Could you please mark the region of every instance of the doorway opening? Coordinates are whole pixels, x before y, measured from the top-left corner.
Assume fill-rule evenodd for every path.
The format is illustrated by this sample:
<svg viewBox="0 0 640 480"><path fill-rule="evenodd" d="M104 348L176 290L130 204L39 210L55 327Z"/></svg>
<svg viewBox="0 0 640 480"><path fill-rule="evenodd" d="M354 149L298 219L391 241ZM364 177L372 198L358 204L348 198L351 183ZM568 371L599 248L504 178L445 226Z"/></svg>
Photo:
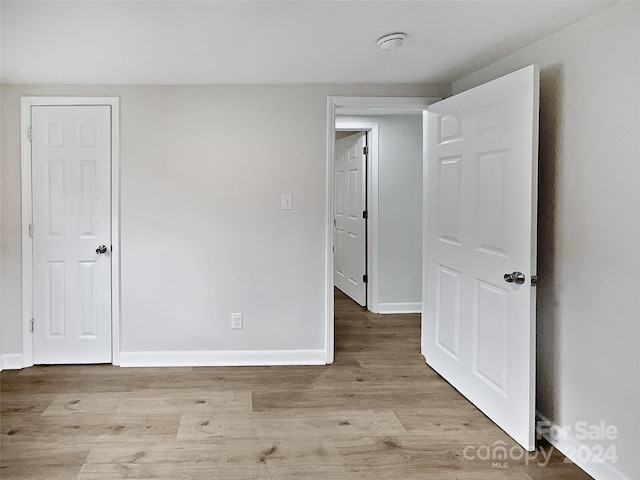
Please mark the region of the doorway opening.
<svg viewBox="0 0 640 480"><path fill-rule="evenodd" d="M413 113L421 114L429 104L436 102L440 98L418 97L328 97L327 133L327 221L327 267L326 300L327 304L326 331L327 363L332 363L334 359L335 340L334 299L335 276L334 249L336 244L335 231L336 183L335 179L336 157L336 131L367 131L368 145L366 196L366 228L367 238L365 255L367 283L366 294L366 307L374 313L404 313L420 311L419 302L396 302L392 303L380 301L380 275L379 266L380 247L379 202L379 121L374 117L382 115L407 115ZM423 143L419 144L420 151Z"/></svg>

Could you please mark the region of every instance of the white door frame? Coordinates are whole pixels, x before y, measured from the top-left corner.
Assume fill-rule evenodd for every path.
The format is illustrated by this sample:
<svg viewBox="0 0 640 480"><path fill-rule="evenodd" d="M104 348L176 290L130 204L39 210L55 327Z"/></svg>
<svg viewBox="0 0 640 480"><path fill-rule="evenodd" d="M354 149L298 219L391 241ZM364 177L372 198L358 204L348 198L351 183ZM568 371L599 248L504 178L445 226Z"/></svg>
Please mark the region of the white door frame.
<svg viewBox="0 0 640 480"><path fill-rule="evenodd" d="M394 109L405 110L426 109L428 105L440 101L441 97L354 97L328 96L327 101L327 144L326 167L326 256L325 285L326 283L325 302L326 306L325 331L326 363L331 364L334 360L335 351L334 324L334 266L333 257L334 235L333 227L334 205L334 187L333 183L335 155L336 108L369 109ZM368 204L370 224L368 231L370 243L378 244L377 231L377 199L378 191L373 192L374 186L370 183L369 199L373 200ZM377 165L371 165L370 178L375 177L377 184L378 176ZM368 262L372 267L371 275L374 275L373 266L374 259L370 258ZM375 216L376 231L371 228L373 216ZM369 291L374 289L369 287L367 295L369 301ZM369 247L370 252L374 254L373 250ZM377 255L375 261L377 267Z"/></svg>
<svg viewBox="0 0 640 480"><path fill-rule="evenodd" d="M120 358L120 302L119 197L119 97L58 97L30 96L21 98L21 164L22 228L22 279L23 341L23 367L33 366L33 334L31 330L31 324L33 308L33 260L32 239L29 234L29 227L32 222L32 173L31 169L32 159L31 143L29 137L29 130L31 126L31 108L35 106L111 106L111 243L112 247L111 258L111 319L112 341L112 364L119 365Z"/></svg>

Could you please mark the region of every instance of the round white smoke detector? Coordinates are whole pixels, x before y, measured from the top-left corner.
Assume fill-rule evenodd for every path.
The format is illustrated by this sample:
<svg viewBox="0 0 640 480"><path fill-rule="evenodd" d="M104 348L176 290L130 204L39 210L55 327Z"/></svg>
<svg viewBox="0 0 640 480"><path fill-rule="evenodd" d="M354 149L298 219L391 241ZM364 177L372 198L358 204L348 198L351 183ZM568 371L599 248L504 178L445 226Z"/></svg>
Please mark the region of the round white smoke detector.
<svg viewBox="0 0 640 480"><path fill-rule="evenodd" d="M377 42L378 47L382 50L387 51L393 50L401 47L407 35L403 33L393 33L384 36L378 39Z"/></svg>

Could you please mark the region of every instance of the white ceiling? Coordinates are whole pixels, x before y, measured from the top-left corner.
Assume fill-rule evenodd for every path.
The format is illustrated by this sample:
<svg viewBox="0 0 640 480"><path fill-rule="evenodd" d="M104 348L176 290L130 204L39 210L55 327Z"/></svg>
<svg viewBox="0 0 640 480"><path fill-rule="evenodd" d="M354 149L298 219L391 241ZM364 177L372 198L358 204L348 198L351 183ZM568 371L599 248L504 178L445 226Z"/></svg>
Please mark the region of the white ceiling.
<svg viewBox="0 0 640 480"><path fill-rule="evenodd" d="M253 84L276 83L449 83L611 4L600 1L310 1L53 1L1 0L1 80L6 83L117 84ZM375 46L379 36L398 31L408 34L404 46L396 52L382 52Z"/></svg>

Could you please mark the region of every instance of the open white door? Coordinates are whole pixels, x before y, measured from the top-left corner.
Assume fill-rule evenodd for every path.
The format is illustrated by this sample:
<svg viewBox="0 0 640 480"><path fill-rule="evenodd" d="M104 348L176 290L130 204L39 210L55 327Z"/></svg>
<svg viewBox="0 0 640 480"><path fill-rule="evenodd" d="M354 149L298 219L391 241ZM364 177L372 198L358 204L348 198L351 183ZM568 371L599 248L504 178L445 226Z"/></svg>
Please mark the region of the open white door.
<svg viewBox="0 0 640 480"><path fill-rule="evenodd" d="M366 192L366 156L365 152L366 138L366 132L361 132L336 141L334 217L335 224L334 241L335 248L334 263L334 282L336 286L360 305L366 306L366 221L364 217Z"/></svg>
<svg viewBox="0 0 640 480"><path fill-rule="evenodd" d="M539 70L533 65L430 106L425 114L427 150L425 170L424 276L422 346L427 363L521 445L531 452L535 447L534 431L535 385L535 288L531 278L536 274L536 233Z"/></svg>

